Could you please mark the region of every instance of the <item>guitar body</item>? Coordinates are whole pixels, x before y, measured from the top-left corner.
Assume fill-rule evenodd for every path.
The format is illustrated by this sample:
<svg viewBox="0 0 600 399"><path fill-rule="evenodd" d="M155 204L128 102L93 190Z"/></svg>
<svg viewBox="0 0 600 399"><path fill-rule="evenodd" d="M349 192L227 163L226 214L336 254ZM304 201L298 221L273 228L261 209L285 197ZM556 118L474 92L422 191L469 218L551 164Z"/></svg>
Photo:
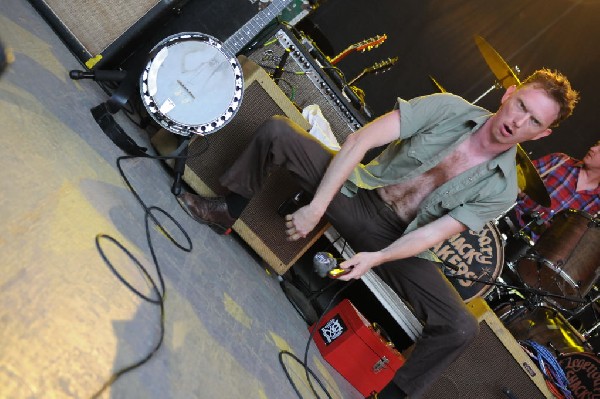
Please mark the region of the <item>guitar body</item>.
<svg viewBox="0 0 600 399"><path fill-rule="evenodd" d="M236 114L242 100L243 90L243 79L242 70L236 58L226 54L220 41L211 36L200 33L187 32L170 36L158 43L151 52L149 60L141 76L140 89L144 105L151 116L159 125L172 132L186 136L193 134L205 135L216 131L230 120Z"/></svg>

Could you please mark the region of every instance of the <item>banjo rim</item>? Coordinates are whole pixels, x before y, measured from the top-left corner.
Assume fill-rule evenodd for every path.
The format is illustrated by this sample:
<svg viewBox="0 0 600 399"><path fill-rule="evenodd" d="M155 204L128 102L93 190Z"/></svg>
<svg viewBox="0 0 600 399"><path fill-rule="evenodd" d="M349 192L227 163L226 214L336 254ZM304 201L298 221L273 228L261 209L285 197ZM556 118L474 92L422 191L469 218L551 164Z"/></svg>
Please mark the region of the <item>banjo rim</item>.
<svg viewBox="0 0 600 399"><path fill-rule="evenodd" d="M243 74L242 69L236 57L226 54L220 41L213 36L198 32L183 32L166 37L153 47L149 54L148 60L140 78L140 92L143 103L149 115L162 127L171 132L185 136L190 136L194 134L203 135L212 134L230 122L239 109L243 98ZM149 85L150 71L157 56L163 49L190 41L200 41L219 51L229 63L233 71L234 91L230 101L223 111L214 118L200 123L187 123L173 119L159 109L154 97L149 91Z"/></svg>

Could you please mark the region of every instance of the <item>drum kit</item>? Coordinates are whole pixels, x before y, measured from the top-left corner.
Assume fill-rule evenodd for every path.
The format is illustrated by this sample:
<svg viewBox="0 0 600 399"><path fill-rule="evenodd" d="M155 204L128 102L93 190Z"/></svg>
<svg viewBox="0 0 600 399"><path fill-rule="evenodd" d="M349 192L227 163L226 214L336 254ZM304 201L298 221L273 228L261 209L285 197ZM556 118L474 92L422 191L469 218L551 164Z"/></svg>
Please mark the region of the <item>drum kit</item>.
<svg viewBox="0 0 600 399"><path fill-rule="evenodd" d="M529 225L538 222L539 215L532 214L529 224L520 229L510 214L514 206L479 232L467 231L452 237L432 249L447 266L444 271L465 302L479 296L485 298L499 318L518 341L532 340L553 350L568 374L580 382L590 376L576 376L575 367L583 361L594 365L595 376L600 375L600 361L597 355L600 348L594 348L588 341L600 326L596 308L600 303L600 291L596 285L600 272L600 219L583 211L570 209L556 213L535 244L526 232ZM542 180L523 148L519 146L517 153L518 188L543 207L550 207L550 199ZM504 87L519 83L517 76L498 54L483 38L477 37L476 42L485 60L496 77ZM590 309L595 317L588 329L574 327L577 316ZM598 387L590 389L597 394ZM598 378L588 378L593 381Z"/></svg>

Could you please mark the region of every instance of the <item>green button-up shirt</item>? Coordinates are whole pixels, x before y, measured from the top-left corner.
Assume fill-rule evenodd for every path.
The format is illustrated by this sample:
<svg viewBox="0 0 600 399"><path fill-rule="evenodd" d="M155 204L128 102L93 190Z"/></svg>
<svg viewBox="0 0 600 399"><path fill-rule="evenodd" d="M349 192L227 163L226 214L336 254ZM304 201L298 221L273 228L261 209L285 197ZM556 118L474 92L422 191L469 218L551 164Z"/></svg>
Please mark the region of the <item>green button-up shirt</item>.
<svg viewBox="0 0 600 399"><path fill-rule="evenodd" d="M424 173L438 164L462 142L481 127L492 114L485 109L472 105L460 97L445 92L416 98L409 101L398 99L397 107L400 111L401 120L399 138L388 145L384 151L367 165L358 165L343 186L341 192L348 196L354 196L359 188L371 189L405 182ZM512 206L516 200L518 189L516 167L516 146L489 161L467 170L438 187L424 199L420 205L416 216L409 224L404 234L423 226L447 214L474 231L481 231L486 223L496 218ZM435 255L430 251L419 254L419 257L436 260Z"/></svg>

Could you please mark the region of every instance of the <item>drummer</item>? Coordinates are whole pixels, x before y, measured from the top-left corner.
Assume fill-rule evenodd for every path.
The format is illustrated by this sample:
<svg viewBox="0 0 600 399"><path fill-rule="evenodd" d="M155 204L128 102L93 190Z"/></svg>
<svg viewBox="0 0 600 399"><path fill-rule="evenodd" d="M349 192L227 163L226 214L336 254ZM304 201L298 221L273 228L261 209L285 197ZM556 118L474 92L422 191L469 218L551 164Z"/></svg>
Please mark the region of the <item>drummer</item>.
<svg viewBox="0 0 600 399"><path fill-rule="evenodd" d="M553 215L561 211L569 209L584 211L589 214L597 217L600 210L600 141L597 141L589 150L582 160L578 160L563 153L551 153L532 161L540 176L547 190L551 201L549 207L544 207L540 205L525 192L521 192L514 208L518 223L531 237L534 242L539 238L539 234L549 226Z"/></svg>

